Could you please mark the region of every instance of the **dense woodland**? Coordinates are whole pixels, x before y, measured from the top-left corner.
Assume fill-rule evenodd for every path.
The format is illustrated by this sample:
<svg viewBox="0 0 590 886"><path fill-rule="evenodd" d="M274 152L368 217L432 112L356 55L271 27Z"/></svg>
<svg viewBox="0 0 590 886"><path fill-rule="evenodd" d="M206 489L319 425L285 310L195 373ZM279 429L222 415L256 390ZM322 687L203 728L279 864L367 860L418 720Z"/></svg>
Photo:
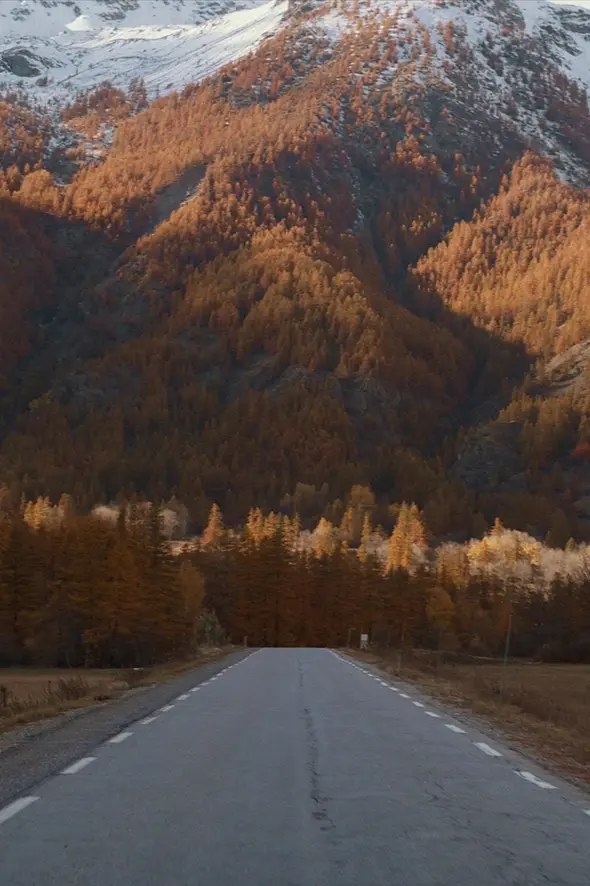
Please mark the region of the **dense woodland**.
<svg viewBox="0 0 590 886"><path fill-rule="evenodd" d="M207 615L203 608L204 582L192 565L174 560L163 535L159 510L134 504L120 510L116 522L91 516L75 516L67 495L54 507L42 500L0 522L0 665L29 663L56 666L105 666L144 665L192 653L207 637Z"/></svg>
<svg viewBox="0 0 590 886"><path fill-rule="evenodd" d="M245 526L237 532L225 529L220 511L214 506L197 550L186 556L205 576L206 596L234 643L246 638L251 645L303 645L358 646L361 632L369 635L370 642L400 648L420 647L460 654L501 655L510 623L512 654L549 660L590 661L590 559L588 547L569 542L566 550L554 551L523 533L506 530L498 519L484 536L464 544L443 544L432 550L422 515L416 505L400 504L391 534L373 525L371 503L357 491L356 503L349 505L339 526L323 518L311 533L302 531L299 516L287 517L252 509Z"/></svg>
<svg viewBox="0 0 590 886"><path fill-rule="evenodd" d="M362 632L374 643L401 648L423 647L457 654L500 655L510 623L513 654L550 660L590 661L590 553L570 542L566 551L552 551L526 534L507 531L498 520L484 537L462 545L446 544L431 550L423 516L415 505L401 504L389 536L372 523L374 512L366 493L357 490L339 526L323 518L313 531L302 530L300 519L252 509L244 526L227 530L218 506L213 506L205 531L186 551L173 555L163 533L160 509L135 502L119 507L114 518L75 515L67 495L55 507L42 498L0 522L0 663L75 666L146 666L167 658L190 656L200 642L224 639L256 646L358 646Z"/></svg>
<svg viewBox="0 0 590 886"><path fill-rule="evenodd" d="M457 90L436 72L431 37L417 23L382 14L369 17L335 46L302 17L255 53L203 82L149 103L139 80L126 93L108 84L77 98L62 112L57 143L54 119L9 94L0 103L0 474L3 515L15 514L23 500L46 496L56 503L65 489L81 513L116 500L181 501L188 512L187 531L201 533L213 502L219 502L229 526L240 526L253 506L291 516L297 511L306 531L323 518L339 526L353 487L370 487L377 521L390 534L401 501L415 501L435 542L476 538L497 519L553 546L590 538L590 514L579 502L590 494L587 378L555 389L542 381L545 364L590 339L588 238L590 219L588 191L561 182L550 161L536 155L510 122L463 111L479 107L467 44L451 25L440 35ZM582 176L587 171L589 119L587 95L547 64L541 77L525 45L509 32L488 40L489 64L499 67L504 49L521 53L514 91L529 95L550 129L566 138ZM500 482L481 482L479 468L463 470L466 446L477 454L482 427L488 436L510 437L510 465Z"/></svg>

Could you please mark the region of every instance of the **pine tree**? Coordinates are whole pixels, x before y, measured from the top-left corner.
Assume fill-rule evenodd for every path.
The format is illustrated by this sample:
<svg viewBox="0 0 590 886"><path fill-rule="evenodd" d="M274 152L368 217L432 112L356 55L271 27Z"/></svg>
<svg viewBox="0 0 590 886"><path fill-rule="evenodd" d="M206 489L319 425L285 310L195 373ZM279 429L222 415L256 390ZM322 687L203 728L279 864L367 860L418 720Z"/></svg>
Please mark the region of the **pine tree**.
<svg viewBox="0 0 590 886"><path fill-rule="evenodd" d="M396 569L402 568L409 569L412 563L413 524L412 521L412 515L409 506L404 502L402 504L389 542L387 554L386 572L389 573Z"/></svg>
<svg viewBox="0 0 590 886"><path fill-rule="evenodd" d="M316 557L329 556L333 554L337 546L338 542L336 536L336 532L332 524L322 516L317 526L313 536L313 545Z"/></svg>
<svg viewBox="0 0 590 886"><path fill-rule="evenodd" d="M264 525L265 521L262 512L259 508L254 508L249 511L245 530L246 532L246 536L251 539L257 545L261 542L264 536Z"/></svg>
<svg viewBox="0 0 590 886"><path fill-rule="evenodd" d="M372 528L370 515L367 511L364 516L360 544L357 553L358 557L361 562L365 562L370 553L370 546L373 530Z"/></svg>
<svg viewBox="0 0 590 886"><path fill-rule="evenodd" d="M225 537L225 530L223 522L223 517L220 509L215 502L211 508L207 526L202 536L201 543L205 546L220 545L223 541Z"/></svg>

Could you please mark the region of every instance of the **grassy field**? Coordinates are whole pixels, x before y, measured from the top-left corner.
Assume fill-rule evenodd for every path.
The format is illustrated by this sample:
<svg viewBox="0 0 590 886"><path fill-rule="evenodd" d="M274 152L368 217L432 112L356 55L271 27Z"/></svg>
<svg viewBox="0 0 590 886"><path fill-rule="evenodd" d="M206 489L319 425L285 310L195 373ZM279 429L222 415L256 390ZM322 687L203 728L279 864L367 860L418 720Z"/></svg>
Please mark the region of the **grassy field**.
<svg viewBox="0 0 590 886"><path fill-rule="evenodd" d="M46 718L74 708L115 698L130 686L127 672L118 674L112 671L73 669L32 669L9 668L0 670L0 732L33 720Z"/></svg>
<svg viewBox="0 0 590 886"><path fill-rule="evenodd" d="M224 656L231 651L231 647L201 649L201 653L189 661L172 662L151 668L135 670L65 669L0 668L0 733L24 723L53 716L68 710L115 699L129 689L162 682L184 671Z"/></svg>
<svg viewBox="0 0 590 886"><path fill-rule="evenodd" d="M480 664L453 664L440 662L436 657L413 654L404 655L400 664L399 653L379 655L368 653L354 653L360 658L383 669L391 675L417 683L427 692L459 708L472 711L494 726L499 727L510 744L527 750L559 769L566 775L590 785L590 665L572 665L513 662L504 667L500 663Z"/></svg>
<svg viewBox="0 0 590 886"><path fill-rule="evenodd" d="M40 704L57 695L68 697L84 694L109 692L115 684L123 682L116 671L75 669L48 669L9 668L0 670L0 716L3 706L32 706ZM6 692L6 697L3 696L3 688Z"/></svg>

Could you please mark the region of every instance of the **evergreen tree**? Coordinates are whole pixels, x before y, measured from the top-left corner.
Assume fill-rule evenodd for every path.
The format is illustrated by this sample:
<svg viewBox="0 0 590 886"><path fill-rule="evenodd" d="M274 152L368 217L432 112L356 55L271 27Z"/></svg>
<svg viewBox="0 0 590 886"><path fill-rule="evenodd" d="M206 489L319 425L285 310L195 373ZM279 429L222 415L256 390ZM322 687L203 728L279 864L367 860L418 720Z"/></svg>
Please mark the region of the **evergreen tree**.
<svg viewBox="0 0 590 886"><path fill-rule="evenodd" d="M222 543L225 537L225 530L221 511L217 504L214 503L211 508L207 525L202 537L201 543L206 546L209 545L218 545Z"/></svg>

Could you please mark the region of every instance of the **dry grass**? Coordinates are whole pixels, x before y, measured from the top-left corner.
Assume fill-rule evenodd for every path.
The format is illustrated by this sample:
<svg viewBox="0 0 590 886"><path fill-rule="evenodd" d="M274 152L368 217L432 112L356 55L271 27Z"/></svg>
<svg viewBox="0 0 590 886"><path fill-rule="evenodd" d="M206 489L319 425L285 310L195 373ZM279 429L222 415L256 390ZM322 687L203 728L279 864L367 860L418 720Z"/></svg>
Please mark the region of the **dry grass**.
<svg viewBox="0 0 590 886"><path fill-rule="evenodd" d="M590 665L511 663L504 669L501 664L471 664L442 662L434 656L413 654L405 655L400 666L400 654L355 653L359 658L403 679L416 683L428 693L465 710L469 710L484 718L487 723L499 728L513 747L524 749L559 770L569 778L590 786Z"/></svg>
<svg viewBox="0 0 590 886"><path fill-rule="evenodd" d="M138 669L64 669L8 668L0 669L0 732L4 732L23 724L51 717L70 710L116 699L129 689L148 686L164 682L186 671L229 654L233 648L225 646L202 649L198 655L188 660L169 662L152 668Z"/></svg>

